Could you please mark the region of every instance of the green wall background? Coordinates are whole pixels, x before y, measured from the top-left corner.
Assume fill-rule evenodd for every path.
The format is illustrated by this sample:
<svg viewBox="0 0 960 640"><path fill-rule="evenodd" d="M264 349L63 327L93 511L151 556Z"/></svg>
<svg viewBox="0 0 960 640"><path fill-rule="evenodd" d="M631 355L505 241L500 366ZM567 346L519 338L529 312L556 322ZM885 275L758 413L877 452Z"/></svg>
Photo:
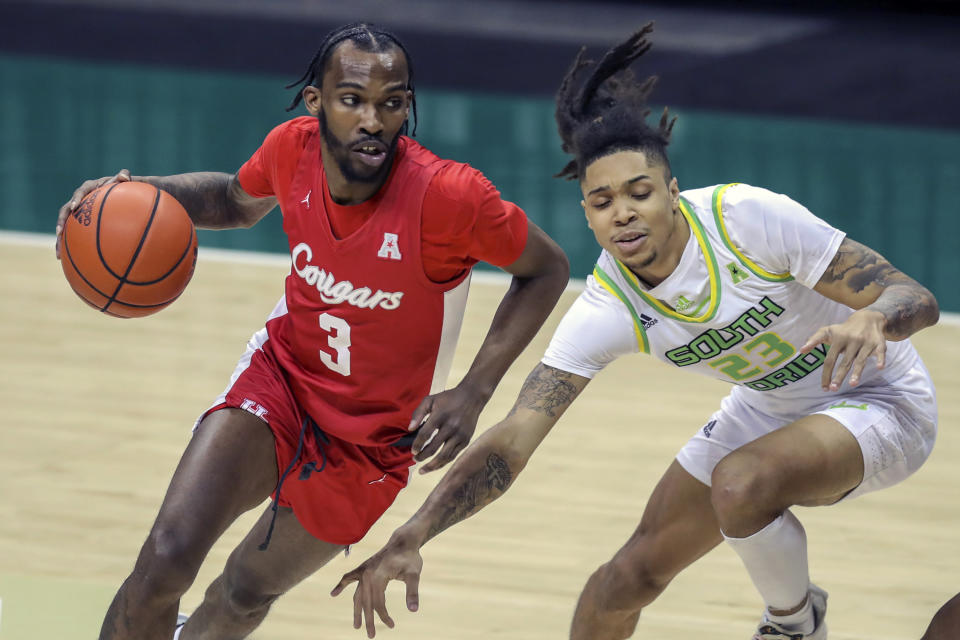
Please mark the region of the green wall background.
<svg viewBox="0 0 960 640"><path fill-rule="evenodd" d="M292 116L284 111L293 93L282 88L291 79L77 62L31 57L0 56L0 192L5 206L0 209L0 229L52 233L57 210L82 180L111 174L124 167L141 176L201 170L235 171L252 153L272 126ZM936 292L944 310L960 311L960 220L954 207L960 200L960 132L891 128L867 125L698 112L680 110L670 158L682 189L735 181L753 184L790 195L852 237L872 247ZM574 278L588 274L599 251L582 217L576 185L549 177L565 164L555 132L551 100L434 91L418 89L418 139L439 154L469 163L481 170L563 246L571 259ZM283 253L286 249L278 214L272 214L251 231L200 232L201 245Z"/></svg>

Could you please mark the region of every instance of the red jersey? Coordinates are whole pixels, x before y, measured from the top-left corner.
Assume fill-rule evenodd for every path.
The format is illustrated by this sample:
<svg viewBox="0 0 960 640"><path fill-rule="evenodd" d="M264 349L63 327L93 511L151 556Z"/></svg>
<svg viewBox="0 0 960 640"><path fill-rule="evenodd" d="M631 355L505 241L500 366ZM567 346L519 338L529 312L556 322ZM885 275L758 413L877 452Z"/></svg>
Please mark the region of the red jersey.
<svg viewBox="0 0 960 640"><path fill-rule="evenodd" d="M504 202L479 173L464 165L441 159L409 138L400 137L388 179L373 199L353 208L332 204L322 164L317 119L304 116L278 126L237 175L245 191L257 197L277 196L293 261L283 297L268 320L264 346L281 366L296 400L324 431L348 441L363 444L386 444L405 434L411 413L423 397L444 387L462 317L469 269L479 259L504 266L520 256L526 241L526 218L517 206ZM457 180L464 181L465 187L457 190Z"/></svg>

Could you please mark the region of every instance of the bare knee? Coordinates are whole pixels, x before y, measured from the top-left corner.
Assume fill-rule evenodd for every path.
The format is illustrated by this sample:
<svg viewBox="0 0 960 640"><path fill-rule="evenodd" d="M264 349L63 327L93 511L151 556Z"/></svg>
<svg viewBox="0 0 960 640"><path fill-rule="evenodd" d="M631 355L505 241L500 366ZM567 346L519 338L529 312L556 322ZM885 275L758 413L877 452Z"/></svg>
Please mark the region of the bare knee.
<svg viewBox="0 0 960 640"><path fill-rule="evenodd" d="M204 553L196 549L188 534L179 530L162 526L155 526L148 537L142 548L134 569L127 583L136 587L142 599L178 599L193 583L203 559Z"/></svg>
<svg viewBox="0 0 960 640"><path fill-rule="evenodd" d="M656 568L642 556L630 555L619 553L615 557L597 569L591 578L598 586L602 595L599 604L606 611L628 613L638 612L657 598L673 578L673 574L668 574Z"/></svg>
<svg viewBox="0 0 960 640"><path fill-rule="evenodd" d="M281 593L266 587L256 575L243 569L228 567L228 571L222 577L221 581L222 595L231 612L241 617L250 618L257 618L265 616L271 606L279 597Z"/></svg>
<svg viewBox="0 0 960 640"><path fill-rule="evenodd" d="M779 484L780 480L775 464L751 453L734 452L719 462L713 472L711 480L711 502L722 531L728 535L739 536L750 535L790 505L781 503Z"/></svg>

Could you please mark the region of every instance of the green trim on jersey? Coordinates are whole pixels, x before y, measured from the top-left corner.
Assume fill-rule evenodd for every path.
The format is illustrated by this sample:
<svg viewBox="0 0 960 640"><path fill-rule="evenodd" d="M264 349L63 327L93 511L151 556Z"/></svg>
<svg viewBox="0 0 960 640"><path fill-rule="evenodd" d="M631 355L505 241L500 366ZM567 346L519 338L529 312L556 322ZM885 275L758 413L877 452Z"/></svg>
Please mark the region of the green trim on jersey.
<svg viewBox="0 0 960 640"><path fill-rule="evenodd" d="M635 293L654 309L666 317L689 323L702 323L710 321L714 316L719 306L721 295L721 281L716 256L701 222L690 210L690 206L685 199L680 197L680 208L705 257L710 283L710 305L702 315L695 317L686 316L670 308L660 301L643 290L636 275L616 258L615 263L624 277ZM700 309L701 304L694 313Z"/></svg>
<svg viewBox="0 0 960 640"><path fill-rule="evenodd" d="M600 285L625 304L633 319L635 332L640 350L643 353L649 354L649 343L641 320L638 313L625 294L616 284L610 276L603 271L599 265L595 265L593 273L595 278Z"/></svg>
<svg viewBox="0 0 960 640"><path fill-rule="evenodd" d="M750 272L764 280L772 282L786 282L794 279L790 273L776 274L765 270L747 257L733 244L727 231L723 217L722 204L723 195L727 189L741 183L731 183L718 186L714 191L712 197L712 207L716 225L722 240L726 246Z"/></svg>

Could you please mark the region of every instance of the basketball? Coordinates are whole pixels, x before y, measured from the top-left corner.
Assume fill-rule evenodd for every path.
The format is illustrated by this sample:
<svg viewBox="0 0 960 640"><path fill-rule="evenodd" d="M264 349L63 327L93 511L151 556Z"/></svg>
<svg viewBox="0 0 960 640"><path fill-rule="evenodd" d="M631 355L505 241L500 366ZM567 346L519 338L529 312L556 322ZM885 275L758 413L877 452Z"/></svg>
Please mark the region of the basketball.
<svg viewBox="0 0 960 640"><path fill-rule="evenodd" d="M197 238L193 222L181 204L169 193L143 182L118 182L105 185L88 194L66 220L60 239L61 266L68 282L76 294L89 305L111 316L129 318L150 315L168 306L179 297L191 279L196 264Z"/></svg>

